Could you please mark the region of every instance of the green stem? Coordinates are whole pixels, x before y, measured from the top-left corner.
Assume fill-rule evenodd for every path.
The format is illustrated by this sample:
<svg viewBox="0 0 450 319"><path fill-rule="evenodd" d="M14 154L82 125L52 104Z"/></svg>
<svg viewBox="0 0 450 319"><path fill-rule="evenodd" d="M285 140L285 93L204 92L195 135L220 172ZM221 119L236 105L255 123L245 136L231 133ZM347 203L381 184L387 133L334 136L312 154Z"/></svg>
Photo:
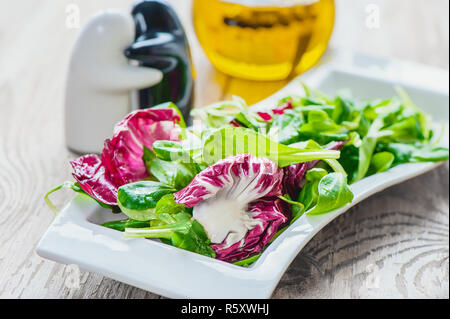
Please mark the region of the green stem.
<svg viewBox="0 0 450 319"><path fill-rule="evenodd" d="M67 181L62 184L52 189L44 195L44 200L51 210L56 214L58 214L58 210L52 202L49 197L49 196L55 192L60 190L63 188L68 188L73 190L77 192L81 192L81 189L75 185L75 183Z"/></svg>
<svg viewBox="0 0 450 319"><path fill-rule="evenodd" d="M145 228L126 228L124 234L125 238L158 238L171 239L172 235L174 231L181 231L185 229L187 225L186 222L177 223L168 225L157 226Z"/></svg>
<svg viewBox="0 0 450 319"><path fill-rule="evenodd" d="M159 214L159 219L163 222L167 224L174 224L178 221L171 215L166 213L167 214Z"/></svg>
<svg viewBox="0 0 450 319"><path fill-rule="evenodd" d="M142 228L151 226L149 221L138 221L130 219L128 219L126 220L113 221L102 224L102 226L116 230L123 232L127 228Z"/></svg>
<svg viewBox="0 0 450 319"><path fill-rule="evenodd" d="M137 229L135 228L126 228L125 230L124 237L127 238L160 238L169 239L171 238L172 230L168 229L163 229L141 228Z"/></svg>
<svg viewBox="0 0 450 319"><path fill-rule="evenodd" d="M295 154L275 154L270 156L269 158L277 162L280 167L285 167L294 164L308 162L316 160L335 159L339 159L340 155L340 151L330 150L305 150L304 152L300 152Z"/></svg>
<svg viewBox="0 0 450 319"><path fill-rule="evenodd" d="M244 267L248 267L252 264L260 257L262 253L259 253L255 255L250 257L233 263L235 265Z"/></svg>
<svg viewBox="0 0 450 319"><path fill-rule="evenodd" d="M324 163L325 161L335 172L345 174L343 175L347 176L347 174L345 170L339 162L340 161L338 161L334 159L324 159Z"/></svg>

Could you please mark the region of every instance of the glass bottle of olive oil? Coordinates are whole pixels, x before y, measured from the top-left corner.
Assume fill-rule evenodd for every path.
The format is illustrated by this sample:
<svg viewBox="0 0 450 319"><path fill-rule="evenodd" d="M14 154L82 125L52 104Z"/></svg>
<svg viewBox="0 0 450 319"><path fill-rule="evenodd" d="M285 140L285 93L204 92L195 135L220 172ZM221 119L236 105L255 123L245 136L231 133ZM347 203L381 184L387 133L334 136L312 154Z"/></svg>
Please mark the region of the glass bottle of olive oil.
<svg viewBox="0 0 450 319"><path fill-rule="evenodd" d="M279 80L284 79L291 75L303 72L315 64L325 50L332 32L334 23L334 0L194 0L193 8L194 24L197 36L206 54L214 66L222 72L237 77L252 80Z"/></svg>

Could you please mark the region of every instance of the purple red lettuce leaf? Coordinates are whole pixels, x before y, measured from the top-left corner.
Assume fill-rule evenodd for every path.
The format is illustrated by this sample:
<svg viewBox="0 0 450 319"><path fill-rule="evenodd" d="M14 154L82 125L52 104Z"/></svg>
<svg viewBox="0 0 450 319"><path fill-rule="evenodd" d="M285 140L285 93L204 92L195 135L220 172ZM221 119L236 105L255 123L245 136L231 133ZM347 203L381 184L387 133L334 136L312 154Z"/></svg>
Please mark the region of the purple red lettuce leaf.
<svg viewBox="0 0 450 319"><path fill-rule="evenodd" d="M70 162L73 168L73 176L80 186L88 195L105 204L110 205L116 205L117 194L118 188L112 181L109 174L107 174L99 156L94 154L89 154L76 159Z"/></svg>
<svg viewBox="0 0 450 319"><path fill-rule="evenodd" d="M222 160L204 170L197 175L187 187L174 194L175 201L188 207L193 207L193 217L202 224L212 243L211 247L217 252L217 259L231 262L245 258L261 251L281 226L287 222L289 218L283 213L281 202L274 197L282 194L282 187L283 171L273 162L265 158L258 158L248 154L239 154ZM234 214L240 212L233 220L239 220L238 226L231 224L224 214Z"/></svg>
<svg viewBox="0 0 450 319"><path fill-rule="evenodd" d="M238 194L239 197L249 202L265 196L274 196L281 195L281 184L283 175L283 171L273 162L265 158L258 158L249 154L241 154L228 157L207 168L198 174L187 187L174 194L175 200L178 204L183 204L187 207L193 207L199 203L214 196L223 188L230 188L241 179L249 185L245 189L245 193Z"/></svg>
<svg viewBox="0 0 450 319"><path fill-rule="evenodd" d="M175 109L169 108L166 109L151 109L139 110L131 113L115 126L113 137L105 141L105 145L101 157L94 154L86 155L72 161L71 164L74 170L73 175L76 180L84 191L95 199L108 205L117 205L117 191L120 186L146 178L149 174L142 158L145 146L151 149L155 140L166 140L179 141L178 124L180 117Z"/></svg>
<svg viewBox="0 0 450 319"><path fill-rule="evenodd" d="M258 220L259 222L253 229L248 232L244 239L235 243L230 246L226 241L220 244L214 244L210 246L216 253L216 259L229 262L233 262L241 260L262 252L265 247L271 240L276 233L284 224L288 222L288 218L283 212L281 200L270 198L266 198L250 203L249 207L249 211L255 213L254 219Z"/></svg>
<svg viewBox="0 0 450 319"><path fill-rule="evenodd" d="M178 141L177 122L181 119L175 109L148 109L136 111L130 114L123 120L117 124L114 130L113 138L106 140L103 152L101 158L114 183L119 186L149 177L149 175L142 157L144 153L144 146L152 150L153 143L158 140L165 140Z"/></svg>
<svg viewBox="0 0 450 319"><path fill-rule="evenodd" d="M277 107L271 110L275 114L281 115L284 114L286 110L291 109L293 109L292 100L290 100L281 106Z"/></svg>
<svg viewBox="0 0 450 319"><path fill-rule="evenodd" d="M267 121L272 121L272 115L268 114L270 113L264 112L257 112L257 113L264 121L269 122Z"/></svg>

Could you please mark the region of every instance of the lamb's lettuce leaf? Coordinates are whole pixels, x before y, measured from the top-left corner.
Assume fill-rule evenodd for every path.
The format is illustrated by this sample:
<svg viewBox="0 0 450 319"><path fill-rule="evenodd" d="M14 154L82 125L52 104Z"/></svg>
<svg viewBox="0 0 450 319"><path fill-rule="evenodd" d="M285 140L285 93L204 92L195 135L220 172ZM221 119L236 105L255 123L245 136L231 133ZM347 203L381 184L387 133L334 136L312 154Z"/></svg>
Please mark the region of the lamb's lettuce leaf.
<svg viewBox="0 0 450 319"><path fill-rule="evenodd" d="M438 162L448 160L449 156L449 152L447 148L437 146L416 144L390 143L380 143L377 147L377 151L382 152L389 152L393 154L395 158L393 163L393 167L394 166L405 163L414 162Z"/></svg>
<svg viewBox="0 0 450 319"><path fill-rule="evenodd" d="M342 126L335 123L325 111L317 110L308 112L308 118L307 123L303 124L300 129L302 132L309 133L316 133L318 132L323 133L334 134L345 133L346 129Z"/></svg>
<svg viewBox="0 0 450 319"><path fill-rule="evenodd" d="M342 207L347 204L352 202L353 198L353 194L350 189L347 183L347 179L345 174L337 172L329 173L324 169L320 168L312 168L306 174L306 182L299 195L297 201L293 201L289 196L280 196L280 198L292 206L293 217L291 223L301 216L305 213L308 215L317 215L327 213Z"/></svg>
<svg viewBox="0 0 450 319"><path fill-rule="evenodd" d="M157 204L164 195L175 193L175 190L161 183L152 181L141 181L124 185L119 188L117 201L121 211L131 219L139 221L147 221L157 219L156 208Z"/></svg>
<svg viewBox="0 0 450 319"><path fill-rule="evenodd" d="M371 160L370 166L368 174L371 175L383 172L388 170L392 165L395 159L395 157L392 153L388 152L380 152L375 154L374 154Z"/></svg>
<svg viewBox="0 0 450 319"><path fill-rule="evenodd" d="M304 118L302 114L293 110L287 110L282 114L274 116L273 122L269 132L269 136L276 136L275 140L282 144L289 145L301 141L301 136L300 127L304 122Z"/></svg>
<svg viewBox="0 0 450 319"><path fill-rule="evenodd" d="M171 187L173 189L180 190L188 185L195 176L197 174L201 171L200 166L196 163L188 156L185 157L181 155L178 160L170 161L159 159L153 151L145 147L144 148L144 152L143 159L150 174L160 182Z"/></svg>

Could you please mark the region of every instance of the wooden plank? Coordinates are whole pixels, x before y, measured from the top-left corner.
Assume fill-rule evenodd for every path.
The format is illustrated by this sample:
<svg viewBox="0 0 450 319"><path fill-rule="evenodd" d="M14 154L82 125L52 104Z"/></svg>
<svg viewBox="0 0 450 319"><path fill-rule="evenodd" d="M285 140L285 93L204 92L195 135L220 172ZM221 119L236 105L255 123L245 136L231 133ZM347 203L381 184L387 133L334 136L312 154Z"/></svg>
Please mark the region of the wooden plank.
<svg viewBox="0 0 450 319"><path fill-rule="evenodd" d="M448 180L441 176L448 176L448 163L436 170L384 191L364 201L328 225L308 244L294 261L280 283L274 295L275 298L448 298L449 283L448 278Z"/></svg>
<svg viewBox="0 0 450 319"><path fill-rule="evenodd" d="M79 29L70 29L65 26L67 4L79 5L82 23L91 15L100 10L112 7L127 11L133 1L113 0L18 1L0 3L0 145L0 298L158 298L158 296L96 274L80 271L80 288L74 288L70 281L76 274L76 269L39 258L34 251L36 244L54 217L42 200L43 194L52 187L71 178L68 160L76 156L65 149L63 137L63 101L65 74L71 48ZM448 163L439 169L387 190L367 200L336 220L317 235L294 261L275 292L274 298L418 298L449 298L448 219ZM372 54L397 57L448 68L448 0L410 1L365 0L356 2L349 0L337 0L337 21L332 43L333 47L357 50ZM171 0L187 29L197 73L196 94L196 107L236 94L244 95L251 103L272 93L281 83L245 83L217 73L207 60L195 36L191 21L190 1ZM380 29L367 29L364 24L367 15L366 8L369 3L380 5ZM56 204L61 208L73 194L62 192L54 197Z"/></svg>

